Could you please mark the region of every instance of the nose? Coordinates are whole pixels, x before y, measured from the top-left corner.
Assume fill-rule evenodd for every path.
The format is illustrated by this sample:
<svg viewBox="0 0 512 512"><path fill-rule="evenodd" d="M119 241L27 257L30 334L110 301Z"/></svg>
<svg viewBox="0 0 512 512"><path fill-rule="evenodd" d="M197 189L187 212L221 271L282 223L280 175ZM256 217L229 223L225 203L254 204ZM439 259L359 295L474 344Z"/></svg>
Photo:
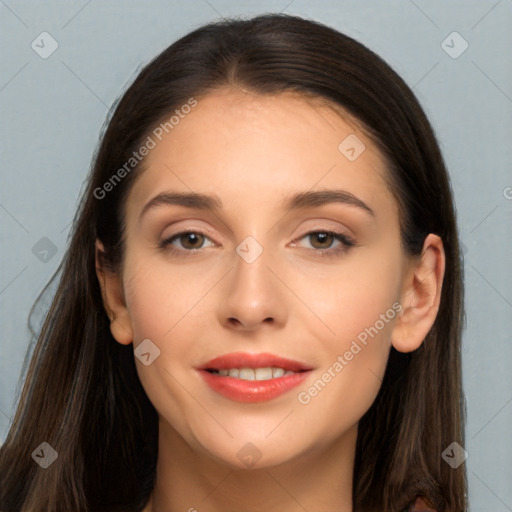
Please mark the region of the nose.
<svg viewBox="0 0 512 512"><path fill-rule="evenodd" d="M285 326L287 312L287 297L281 281L276 277L277 273L265 249L256 260L249 263L242 258L236 255L234 268L229 273L225 281L220 299L218 312L220 321L223 326L242 331L254 331L268 325L279 327Z"/></svg>

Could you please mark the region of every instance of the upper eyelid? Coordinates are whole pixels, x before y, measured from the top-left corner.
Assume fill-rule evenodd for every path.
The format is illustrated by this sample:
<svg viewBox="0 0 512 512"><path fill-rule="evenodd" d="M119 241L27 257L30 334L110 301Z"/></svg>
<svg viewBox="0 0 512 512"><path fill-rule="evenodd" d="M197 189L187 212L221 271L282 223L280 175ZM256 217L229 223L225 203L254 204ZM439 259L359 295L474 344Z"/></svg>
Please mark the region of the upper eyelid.
<svg viewBox="0 0 512 512"><path fill-rule="evenodd" d="M345 222L320 216L318 217L310 217L308 218L300 220L300 224L307 223L316 223L327 224L318 228L305 228L308 229L303 236L312 232L322 232L327 231L335 233L343 234L348 237L353 237L353 230L347 227ZM201 224L210 224L210 222L205 222L199 217L187 217L179 218L170 224L167 225L167 228L176 224L180 224L183 222L194 222L198 221L200 223L196 228L192 227L190 229L186 226L175 233L178 234L188 232L205 232L210 236L216 237L219 232L221 233L220 238L224 238L227 236L234 235L233 231L222 221L223 227L224 228L211 230L210 228L201 226ZM170 238L167 235L165 239Z"/></svg>
<svg viewBox="0 0 512 512"><path fill-rule="evenodd" d="M316 228L305 228L309 230L305 232L303 236L304 236L313 232L330 232L344 234L347 236L351 236L350 234L351 230L347 228L335 227L340 225L340 221L328 219L317 218L315 219L309 219L304 222L326 223L330 226L323 226ZM179 230L174 234L189 233L187 232L201 233L205 232L211 236L215 236L215 232L207 227L199 227L195 228L191 228L185 227ZM171 224L181 224L182 221L193 221L199 219L182 219ZM229 230L229 231L232 235L233 231ZM349 230L349 234L345 232ZM203 222L200 219L199 222Z"/></svg>
<svg viewBox="0 0 512 512"><path fill-rule="evenodd" d="M182 228L172 234L164 236L162 240L168 240L177 236L189 233L201 234L210 237L214 237L216 236L213 231L205 227L199 227L195 228Z"/></svg>
<svg viewBox="0 0 512 512"><path fill-rule="evenodd" d="M161 242L162 243L170 243L170 242L180 238L181 236L192 233L197 234L209 239L213 244L218 245L212 238L210 234L201 230L183 230L169 236L164 237Z"/></svg>

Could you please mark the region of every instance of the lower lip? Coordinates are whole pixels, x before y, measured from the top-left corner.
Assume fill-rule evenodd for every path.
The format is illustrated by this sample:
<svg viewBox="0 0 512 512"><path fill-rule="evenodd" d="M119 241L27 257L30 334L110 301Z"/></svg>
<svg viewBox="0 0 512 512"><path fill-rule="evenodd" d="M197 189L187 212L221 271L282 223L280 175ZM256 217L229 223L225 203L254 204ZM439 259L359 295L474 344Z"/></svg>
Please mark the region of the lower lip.
<svg viewBox="0 0 512 512"><path fill-rule="evenodd" d="M248 402L252 403L268 401L278 397L302 383L310 373L310 371L295 373L276 378L261 381L253 380L244 380L238 378L213 374L205 370L200 370L199 372L209 387L218 393L232 400L240 402Z"/></svg>

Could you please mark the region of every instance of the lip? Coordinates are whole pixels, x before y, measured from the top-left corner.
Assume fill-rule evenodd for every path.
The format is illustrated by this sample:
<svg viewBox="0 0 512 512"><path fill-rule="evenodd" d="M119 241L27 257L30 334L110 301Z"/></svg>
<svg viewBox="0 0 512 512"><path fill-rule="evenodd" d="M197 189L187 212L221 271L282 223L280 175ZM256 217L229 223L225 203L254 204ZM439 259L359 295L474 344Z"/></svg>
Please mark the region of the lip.
<svg viewBox="0 0 512 512"><path fill-rule="evenodd" d="M238 352L223 355L215 358L200 367L200 370L212 369L217 370L223 369L244 368L280 367L287 371L292 371L296 372L305 371L310 371L312 367L300 362L268 353L257 353L259 354Z"/></svg>
<svg viewBox="0 0 512 512"><path fill-rule="evenodd" d="M312 368L300 362L292 360L271 354L231 353L213 359L198 369L201 376L209 387L214 391L229 399L239 402L257 403L272 400L301 384L309 375ZM287 371L292 371L297 373L287 375L262 381L255 380L251 381L228 376L222 376L210 373L207 369L258 368L261 367L279 367Z"/></svg>

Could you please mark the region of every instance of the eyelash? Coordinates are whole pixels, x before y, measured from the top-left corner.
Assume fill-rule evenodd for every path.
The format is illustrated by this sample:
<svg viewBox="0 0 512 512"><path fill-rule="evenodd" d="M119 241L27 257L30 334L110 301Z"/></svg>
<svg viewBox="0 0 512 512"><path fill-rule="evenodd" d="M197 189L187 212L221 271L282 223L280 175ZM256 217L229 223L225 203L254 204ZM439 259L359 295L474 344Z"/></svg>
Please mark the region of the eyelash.
<svg viewBox="0 0 512 512"><path fill-rule="evenodd" d="M335 240L341 242L340 245L333 248L321 249L310 249L313 251L319 256L323 257L328 256L336 256L346 252L355 245L355 242L345 234L327 230L319 230L309 232L302 236L299 240L315 234L321 234L332 235ZM206 238L210 238L207 234L200 231L183 231L173 235L170 237L159 242L158 245L159 249L182 256L190 256L199 252L203 248L195 249L178 249L171 243L174 241L184 235L191 234L200 235Z"/></svg>

